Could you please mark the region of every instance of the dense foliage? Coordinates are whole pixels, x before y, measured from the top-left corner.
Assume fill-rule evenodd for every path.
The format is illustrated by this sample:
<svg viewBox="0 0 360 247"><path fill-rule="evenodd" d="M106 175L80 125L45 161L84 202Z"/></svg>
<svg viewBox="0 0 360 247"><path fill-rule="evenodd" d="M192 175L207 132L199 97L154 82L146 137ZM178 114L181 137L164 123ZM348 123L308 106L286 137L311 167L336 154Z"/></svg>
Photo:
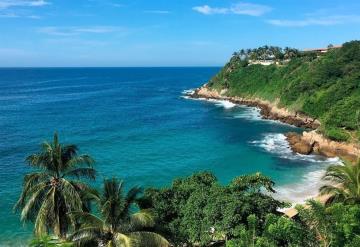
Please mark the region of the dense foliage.
<svg viewBox="0 0 360 247"><path fill-rule="evenodd" d="M307 225L315 235L316 234L320 244L315 246L341 246L354 247L359 246L360 240L360 204L351 204L345 205L341 203L331 204L329 207L315 201L309 201L307 207L298 206L300 221Z"/></svg>
<svg viewBox="0 0 360 247"><path fill-rule="evenodd" d="M35 237L29 245L35 247L52 246L67 247L74 246L169 247L169 242L174 246L277 247L313 247L317 246L330 247L353 247L360 246L360 205L359 193L360 163L341 166L330 166L323 179L332 182L321 188L320 192L329 196L329 200L325 204L312 200L306 204L297 206L298 215L290 219L278 210L288 205L273 198L274 182L269 178L259 173L239 176L226 185L221 185L213 174L206 172L196 173L188 177L174 180L171 186L163 188L147 188L144 193L137 187L124 191L123 182L115 178L105 179L103 189L99 191L93 189L81 181L69 178L82 176L94 178L95 172L91 166L92 160L88 155L78 155L76 145L61 145L56 134L52 143L44 143L42 151L31 156L26 160L39 171L25 176L23 192L16 206L22 213L22 219L35 221ZM92 208L94 202L98 210Z"/></svg>
<svg viewBox="0 0 360 247"><path fill-rule="evenodd" d="M335 203L334 199L325 205L315 201L309 201L307 205L297 207L299 215L292 219L284 216L276 210L284 204L272 198L270 194L273 190L273 182L268 178L259 174L241 176L236 178L229 184L225 186L220 185L211 173L204 172L195 174L187 178L174 180L171 187L160 189L151 188L146 190L139 206L150 207L157 213L162 232L177 246L189 245L206 246L214 245L232 247L246 247L250 246L263 247L292 246L304 247L327 246L341 246L356 247L360 240L360 205L351 199L346 203ZM335 167L330 167L328 173L332 171Z"/></svg>
<svg viewBox="0 0 360 247"><path fill-rule="evenodd" d="M289 62L282 65L274 65L266 66L249 64L245 57L236 53L230 61L208 84L212 89L228 89L227 96L257 97L272 101L279 101L280 105L320 120L322 124L322 130L325 135L335 140L344 141L351 140L356 141L360 140L360 55L360 41L353 41L344 44L340 49L330 49L324 54L304 53L294 56Z"/></svg>
<svg viewBox="0 0 360 247"><path fill-rule="evenodd" d="M270 179L259 174L237 177L227 186L220 185L215 177L210 173L205 172L196 174L184 179L176 179L170 188L160 189L146 189L142 203L144 207L152 207L158 215L160 225L164 227L163 232L169 236L177 243L198 243L204 246L215 240L225 240L238 235L239 227L246 226L249 216L254 215L259 223L259 225L263 225L267 218L268 214L279 215L276 209L285 205L262 192L266 191L270 194L273 190L273 183Z"/></svg>

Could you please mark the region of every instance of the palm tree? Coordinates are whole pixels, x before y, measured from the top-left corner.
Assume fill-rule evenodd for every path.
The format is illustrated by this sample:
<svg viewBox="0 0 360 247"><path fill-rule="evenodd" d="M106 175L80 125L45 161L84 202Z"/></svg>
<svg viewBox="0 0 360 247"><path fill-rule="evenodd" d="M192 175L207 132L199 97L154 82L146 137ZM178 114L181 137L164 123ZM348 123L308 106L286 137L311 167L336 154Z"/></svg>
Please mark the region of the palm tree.
<svg viewBox="0 0 360 247"><path fill-rule="evenodd" d="M245 49L241 49L240 51L240 55L241 59L245 58L246 59L245 55L246 57L246 54Z"/></svg>
<svg viewBox="0 0 360 247"><path fill-rule="evenodd" d="M85 212L73 212L80 224L79 228L69 239L80 246L121 246L125 247L136 246L156 247L169 246L168 241L160 235L147 230L155 225L154 218L150 210L141 210L136 213L131 213L131 209L135 206L141 189L137 187L131 188L126 195L123 195L123 182L115 178L104 180L104 187L102 195L97 200L99 211L99 216Z"/></svg>
<svg viewBox="0 0 360 247"><path fill-rule="evenodd" d="M320 194L325 195L327 194L331 196L327 201L327 203L335 202L356 203L360 203L360 160L355 165L347 162L342 166L339 165L331 166L327 169L325 176L323 178L324 180L332 182L333 184L324 185L320 189Z"/></svg>
<svg viewBox="0 0 360 247"><path fill-rule="evenodd" d="M290 54L291 48L287 47L285 47L284 52L284 58L286 59L290 59L291 57L290 58L291 55Z"/></svg>
<svg viewBox="0 0 360 247"><path fill-rule="evenodd" d="M73 211L77 211L88 210L88 204L89 194L87 193L90 189L87 185L77 180L80 178L86 178L95 179L95 170L92 168L93 160L89 155L78 155L78 148L74 145L63 145L59 143L58 136L55 132L53 143L44 142L40 152L30 155L26 160L30 166L38 170L24 176L23 189L19 199L14 207L15 210L21 210L21 220L35 222L34 231L36 236L40 237L47 234L52 230L58 238L64 238L67 232L74 222L67 213ZM78 178L74 181L70 178Z"/></svg>

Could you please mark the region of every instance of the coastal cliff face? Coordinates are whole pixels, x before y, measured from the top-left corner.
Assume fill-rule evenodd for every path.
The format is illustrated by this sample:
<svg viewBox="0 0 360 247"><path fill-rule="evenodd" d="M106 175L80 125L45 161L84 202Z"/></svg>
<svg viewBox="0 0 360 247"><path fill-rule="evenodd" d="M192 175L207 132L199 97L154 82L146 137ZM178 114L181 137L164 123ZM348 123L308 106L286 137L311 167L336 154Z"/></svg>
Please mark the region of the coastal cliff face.
<svg viewBox="0 0 360 247"><path fill-rule="evenodd" d="M276 120L292 125L299 127L311 129L316 129L320 126L320 122L317 120L295 112L292 112L284 108L278 107L276 102L273 103L269 101L264 100L257 98L250 98L232 97L226 96L227 91L228 90L224 89L219 92L216 90L208 88L206 84L198 89L190 96L195 98L218 99L227 100L234 103L243 105L256 107L260 108L262 117L265 119L269 119Z"/></svg>
<svg viewBox="0 0 360 247"><path fill-rule="evenodd" d="M323 155L327 157L340 157L355 163L360 155L360 146L352 143L338 142L330 140L315 130L322 124L318 120L306 116L302 114L292 112L284 108L277 107L276 102L273 103L265 100L254 98L231 97L226 95L227 90L225 89L219 91L209 88L206 84L197 89L192 94L188 95L193 98L216 99L223 100L227 100L236 104L257 107L261 109L261 114L264 119L269 119L276 120L299 127L310 129L312 131L305 131L301 134L295 133L288 133L286 136L292 150L298 153L307 155L313 153Z"/></svg>

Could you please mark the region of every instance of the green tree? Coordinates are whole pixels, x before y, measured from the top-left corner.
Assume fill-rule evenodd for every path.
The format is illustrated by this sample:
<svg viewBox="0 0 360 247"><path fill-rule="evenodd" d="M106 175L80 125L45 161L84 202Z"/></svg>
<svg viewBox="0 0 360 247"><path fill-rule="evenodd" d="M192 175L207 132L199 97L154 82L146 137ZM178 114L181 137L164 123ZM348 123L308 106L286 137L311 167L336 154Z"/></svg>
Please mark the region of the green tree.
<svg viewBox="0 0 360 247"><path fill-rule="evenodd" d="M244 175L236 177L231 183L230 186L234 189L240 191L247 191L260 193L262 189L266 189L266 191L274 193L275 191L273 188L274 184L275 184L270 178L265 176L258 172L258 173L248 175Z"/></svg>
<svg viewBox="0 0 360 247"><path fill-rule="evenodd" d="M45 235L52 231L57 237L64 238L70 227L74 225L74 221L67 213L74 211L88 210L88 192L91 188L77 179L82 178L86 178L95 179L95 170L92 168L93 160L89 155L78 155L78 148L74 145L63 145L59 143L58 136L55 132L54 138L52 143L44 142L40 152L29 156L26 160L31 167L38 170L29 174L24 177L23 188L21 195L14 208L16 210L21 210L21 221L35 221L34 231L36 236L40 236Z"/></svg>
<svg viewBox="0 0 360 247"><path fill-rule="evenodd" d="M113 178L104 181L104 187L102 195L97 198L97 201L100 213L100 217L90 213L84 212L74 212L72 213L77 219L80 225L79 229L68 238L79 245L90 246L122 246L126 247L133 246L156 247L169 246L168 241L159 234L149 231L156 224L152 213L148 210L141 210L135 213L131 213L131 208L135 206L141 189L137 187L131 188L125 196L123 193L124 187L123 182Z"/></svg>
<svg viewBox="0 0 360 247"><path fill-rule="evenodd" d="M326 247L331 246L337 247L338 246L357 246L355 243L359 241L360 237L360 205L345 205L342 203L337 203L333 204L329 207L311 199L308 203L308 207L298 206L297 208L299 212L299 219L303 224L307 225L309 230L313 231L320 243L320 246Z"/></svg>
<svg viewBox="0 0 360 247"><path fill-rule="evenodd" d="M179 179L175 180L170 188L158 189L149 189L145 191L144 199L142 199L143 207L152 207L158 216L160 224L164 227L166 234L171 237L174 242L179 245L185 244L198 244L202 246L206 246L213 242L220 242L233 237L235 227L247 224L249 215L254 214L259 222L263 222L268 213L276 213L276 209L285 205L262 192L266 187L270 190L273 183L270 179L259 174L238 177L229 185L224 186L219 184L215 176L207 172L202 172L183 179Z"/></svg>
<svg viewBox="0 0 360 247"><path fill-rule="evenodd" d="M247 217L247 225L240 225L234 228L234 233L232 239L226 242L226 247L273 247L280 246L315 247L319 246L314 234L306 227L295 221L288 218L272 214L268 214L265 221L259 221L256 216L253 214Z"/></svg>
<svg viewBox="0 0 360 247"><path fill-rule="evenodd" d="M322 178L326 181L330 181L332 183L322 186L320 189L320 193L323 195L329 194L330 196L327 202L329 203L336 202L342 202L351 204L354 203L360 203L360 160L356 165L346 162L342 165L338 165L330 166L327 170L325 176Z"/></svg>

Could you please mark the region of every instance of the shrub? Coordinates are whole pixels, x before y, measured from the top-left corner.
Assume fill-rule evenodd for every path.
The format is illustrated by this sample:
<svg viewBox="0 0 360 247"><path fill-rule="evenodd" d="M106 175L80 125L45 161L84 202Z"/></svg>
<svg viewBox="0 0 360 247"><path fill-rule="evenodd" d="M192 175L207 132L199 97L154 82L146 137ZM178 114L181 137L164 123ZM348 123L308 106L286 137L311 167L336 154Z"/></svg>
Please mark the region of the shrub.
<svg viewBox="0 0 360 247"><path fill-rule="evenodd" d="M330 138L331 140L338 141L348 141L350 138L350 134L345 131L341 129L337 128L328 128L330 129L326 129L325 132L326 137Z"/></svg>

